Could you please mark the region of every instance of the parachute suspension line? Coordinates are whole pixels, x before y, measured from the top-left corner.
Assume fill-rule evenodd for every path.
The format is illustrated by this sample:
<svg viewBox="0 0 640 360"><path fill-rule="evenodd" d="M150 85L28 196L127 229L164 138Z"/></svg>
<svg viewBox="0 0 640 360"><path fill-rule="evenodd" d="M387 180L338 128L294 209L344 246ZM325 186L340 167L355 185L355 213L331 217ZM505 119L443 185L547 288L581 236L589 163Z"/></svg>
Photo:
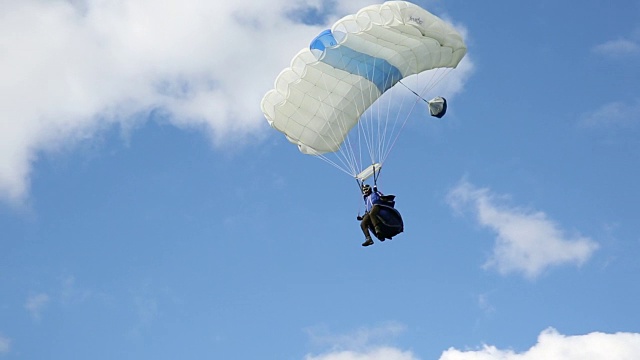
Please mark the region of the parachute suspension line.
<svg viewBox="0 0 640 360"><path fill-rule="evenodd" d="M377 94L375 88L365 81L360 82L359 99L353 99L356 107L356 113L361 115L361 120L352 125L358 128L356 132L347 131L350 127L345 116L335 116L335 111L328 110L328 106L319 106L326 119L333 117L338 119L337 127L330 127L331 133L327 136L335 145L344 140L335 155L336 162L324 154L316 154L317 157L334 167L349 175L354 177L366 167L363 158L364 144L367 148L370 165L377 163L383 164L392 151L408 120L420 99L428 104L428 100L405 84L402 80L397 80L417 97L407 115L402 120L400 111L396 111L395 115L391 114L392 108L391 103L395 97L388 93ZM428 92L448 74L435 71L432 74L432 79L427 82L421 93ZM376 185L381 169L373 166L373 180ZM335 108L335 99L329 95L324 101L331 108ZM334 131L339 130L347 134L344 139ZM403 96L399 109L405 108L403 105L407 98ZM327 79L322 75L322 80L328 88ZM327 139L323 138L324 144L331 145ZM370 100L378 97L386 97L375 101ZM324 102L318 96L317 101L321 103ZM372 105L369 109L365 108L367 104ZM358 74L365 78L362 74Z"/></svg>
<svg viewBox="0 0 640 360"><path fill-rule="evenodd" d="M413 112L415 108L418 103L419 99L416 99L404 118L401 122L400 128L393 138L393 140L390 139L389 147L384 156L382 161L386 161L386 159L394 148L397 141L404 129L408 120ZM421 100L423 98L417 94L416 94ZM406 86L403 82L402 84L406 87ZM404 105L404 98L403 103ZM399 113L398 118L399 120Z"/></svg>
<svg viewBox="0 0 640 360"><path fill-rule="evenodd" d="M440 68L438 69L432 69L432 74L430 80L426 81L424 86L421 92L422 94L426 94L438 85L443 79L447 77L449 73L454 69L450 68ZM429 101L424 101L427 102Z"/></svg>
<svg viewBox="0 0 640 360"><path fill-rule="evenodd" d="M387 133L389 120L390 107L386 106L386 114L382 114L382 104L385 102L380 100L372 101L369 99L384 97L384 93L377 93L373 86L368 86L369 90L369 98L368 103L372 106L368 109L362 109L361 121L359 123L359 139L364 139L364 143L367 147L369 155L370 164L380 163L384 153L384 145ZM375 74L358 74L363 77L368 79L377 75ZM384 83L389 83L391 73L385 73L386 78ZM375 62L375 58L372 71L376 72L377 67ZM364 98L365 94L363 90L361 93L363 100L365 104ZM361 168L365 167L361 156Z"/></svg>
<svg viewBox="0 0 640 360"><path fill-rule="evenodd" d="M340 165L323 154L316 154L315 156L342 171L350 175L353 175L346 170L346 169L350 168L347 157L344 153L342 159L339 155L335 157L342 162L342 166ZM325 109L321 106L325 118L329 118L329 115ZM335 144L337 141L337 137L334 132L331 137ZM325 144L330 145L325 139ZM339 152L344 152L341 148ZM331 104L333 108L334 104ZM347 160L345 163L345 159ZM320 101L320 99L317 100Z"/></svg>
<svg viewBox="0 0 640 360"><path fill-rule="evenodd" d="M383 164L390 150L390 140L397 126L400 113L397 109L402 109L402 105L396 109L394 117L391 114L392 109L395 108L392 104L392 100L395 99L393 85L389 92L386 92L381 96L385 98L378 102L378 109L383 108L383 104L386 104L383 109L385 113L378 111L379 136L378 149L378 163ZM390 71L386 75L385 83L389 83L394 80ZM374 171L374 181L376 181L379 174L379 170L377 174ZM384 119L384 125L382 122ZM404 102L404 97L402 101Z"/></svg>
<svg viewBox="0 0 640 360"><path fill-rule="evenodd" d="M365 117L364 121L360 122L366 127L366 134L365 139L369 156L369 161L371 164L375 163L377 157L375 143L376 145L376 130L375 117L373 113L374 107L369 109L363 109L363 114ZM370 86L369 91L369 99L383 95L381 94L374 94L374 88ZM371 104L377 107L378 103L374 100ZM362 163L362 167L364 168L364 163Z"/></svg>
<svg viewBox="0 0 640 360"><path fill-rule="evenodd" d="M336 158L342 162L342 166L329 158L326 155L322 154L316 154L315 156L317 157L341 171L349 175L353 175L346 170L344 170L349 168L348 164L346 162L345 164L346 155L345 157L343 153L343 159L336 155ZM336 143L337 137L334 132L331 136L332 140ZM323 114L325 118L328 118L329 114L327 114L326 110L323 109ZM330 145L326 140L325 139L325 144Z"/></svg>
<svg viewBox="0 0 640 360"><path fill-rule="evenodd" d="M377 148L378 160L381 161L384 153L384 147L389 121L390 114L390 110L391 106L386 106L386 113L383 114L381 110L382 106L380 105L385 101L379 101L377 109L377 117L378 137ZM391 79L391 73L387 73L386 76L385 83L388 83ZM374 183L377 179L376 173L374 167ZM389 93L385 98L388 98ZM383 93L381 97L385 96Z"/></svg>
<svg viewBox="0 0 640 360"><path fill-rule="evenodd" d="M317 154L316 157L324 161L350 176L352 176L354 175L350 172L346 170L344 166L341 166L334 161L329 158L323 154Z"/></svg>
<svg viewBox="0 0 640 360"><path fill-rule="evenodd" d="M348 174L354 176L357 172L356 162L353 150L348 136L347 136L344 143L338 148L338 153L335 154L337 159L341 162L343 166L341 166L324 155L322 154L316 155L326 162ZM336 117L339 119L338 124L342 131L346 133L347 125L345 120L341 117ZM336 135L332 127L330 137L335 144L340 143L339 135ZM324 118L330 118L330 115L325 108L321 106ZM329 96L331 108L335 108L335 104L330 96ZM322 78L327 88L326 80L323 76ZM324 140L327 145L331 145L325 140ZM322 100L316 99L320 102Z"/></svg>
<svg viewBox="0 0 640 360"><path fill-rule="evenodd" d="M339 166L339 165L322 154L318 154L319 157L329 163L342 170L346 172L343 167ZM323 114L325 118L329 118L329 115L323 107ZM331 137L335 144L337 138L334 132L332 135L331 133ZM339 157L338 158L343 164L343 166L347 167L347 164L345 164L344 160ZM324 140L325 144L330 145L326 140ZM333 104L331 104L332 106L333 108Z"/></svg>
<svg viewBox="0 0 640 360"><path fill-rule="evenodd" d="M400 80L399 83L401 84L420 99L426 103L430 101L426 99L420 94L424 94L430 91L438 85L453 69L451 68L444 69L431 69L431 76L429 80L424 82L425 84L424 88L419 93L415 91Z"/></svg>
<svg viewBox="0 0 640 360"><path fill-rule="evenodd" d="M344 139L347 141L339 147L338 153L335 154L336 158L340 159L343 165L343 171L347 173L352 176L357 172L356 168L354 164L353 153L351 148L348 143L348 139ZM334 143L338 143L338 137L333 132L332 139ZM340 121L339 126L344 130L346 127L344 121ZM345 170L348 169L349 171Z"/></svg>
<svg viewBox="0 0 640 360"><path fill-rule="evenodd" d="M400 111L396 111L391 129L390 131L389 128L391 116L390 114L392 106L390 105L392 97L387 96L387 101L389 104L387 107L387 111L384 134L385 134L384 140L381 146L381 152L380 159L381 163L385 162L392 149L393 135L396 134L396 129L400 121L401 116ZM403 109L407 97L400 97L403 99L397 109ZM397 134L395 138L399 137L401 130ZM406 123L406 117L404 121Z"/></svg>
<svg viewBox="0 0 640 360"><path fill-rule="evenodd" d="M402 124L401 128L394 138L389 148L385 153L385 154L382 158L382 162L386 161L386 159L393 149L409 118L419 101L420 100L424 101L425 103L429 102L424 97L412 89L400 80L401 81L397 81L414 94L417 98L416 100L407 114ZM430 91L448 75L453 69L451 68L447 68L445 69L433 69L431 77L428 81L426 81L421 93L424 94Z"/></svg>
<svg viewBox="0 0 640 360"><path fill-rule="evenodd" d="M363 131L363 138L367 148L370 162L373 163L375 160L375 151L374 140L375 140L374 118L371 113L367 114L363 114L366 118L359 122Z"/></svg>
<svg viewBox="0 0 640 360"><path fill-rule="evenodd" d="M340 152L348 166L352 173L351 175L354 176L362 170L362 156L363 146L360 144L365 144L369 150L369 155L372 160L375 156L371 149L373 149L372 145L374 137L372 133L372 127L368 126L368 121L359 121L352 125L347 124L345 118L337 117L340 128L347 134L342 145L340 147ZM369 97L365 99L364 82L360 82L360 103L354 99L356 107L356 112L362 116L366 112L367 104L372 102L371 99L374 98L374 89L369 86ZM347 131L354 126L358 126L357 139L352 139L351 132ZM334 142L338 143L335 138ZM356 149L359 152L356 154ZM358 74L363 77L362 74Z"/></svg>
<svg viewBox="0 0 640 360"><path fill-rule="evenodd" d="M370 121L367 120L367 110L370 105L376 102L371 100L371 99L379 97L374 88L370 86L364 86L370 83L361 80L359 83L360 91L358 92L360 95L360 103L354 99L356 106L356 112L360 115L359 118L364 117L363 121L359 121L353 125L358 126L358 136L356 146L354 147L350 140L350 136L347 137L354 168L355 168L354 175L362 171L364 167L363 156L363 142L367 147L367 148L371 162L373 163L376 156L373 145L375 142L375 133ZM363 78L367 78L362 74L357 74ZM358 150L358 154L356 154L356 149Z"/></svg>
<svg viewBox="0 0 640 360"><path fill-rule="evenodd" d="M364 167L364 163L362 159L363 154L362 153L363 147L359 144L366 144L367 150L371 163L374 163L375 158L374 143L374 132L370 110L367 109L366 104L371 103L371 99L374 98L374 89L370 86L366 86L370 89L366 95L363 86L369 82L360 82L360 97L361 103L356 103L357 113L360 114L360 120L357 124L358 130L358 142L360 151L359 156L360 160L358 164L360 168ZM359 72L358 75L366 79L366 75ZM368 99L364 97L368 95Z"/></svg>
<svg viewBox="0 0 640 360"><path fill-rule="evenodd" d="M347 134L339 148L340 153L347 164L352 176L357 173L357 169L355 156L351 142L350 138ZM341 117L338 117L339 121L338 124L340 127L342 133L347 133L348 123L347 125L346 120ZM338 143L337 138L334 142ZM334 135L335 139L337 137Z"/></svg>
<svg viewBox="0 0 640 360"><path fill-rule="evenodd" d="M409 112L407 114L402 122L402 124L400 127L399 131L395 135L392 140L390 139L389 147L381 161L384 162L391 152L395 146L397 140L401 134L405 127L405 126L415 107L416 101Z"/></svg>
<svg viewBox="0 0 640 360"><path fill-rule="evenodd" d="M349 160L349 156L344 150L342 146L340 146L339 151L340 156L336 153L335 158L340 161L342 165L339 164L323 154L316 154L317 157L338 169L344 172L350 176L355 170ZM332 132L330 136L334 143L337 143L338 137L332 129L331 130ZM323 112L323 116L327 119L330 118L330 114L326 110L325 108L321 106ZM335 108L335 104L334 104L332 99L330 99L330 104L332 108ZM325 144L330 145L326 140L324 140ZM342 122L340 125L343 126ZM351 172L348 171L350 168Z"/></svg>
<svg viewBox="0 0 640 360"><path fill-rule="evenodd" d="M354 172L354 176L362 170L363 158L363 144L367 145L368 150L369 148L369 140L367 128L366 129L367 121L362 117L366 117L366 105L367 103L363 86L364 82L360 84L360 102L358 102L354 99L356 106L356 111L359 115L360 120L355 125L357 129L357 139L354 139L358 153L356 157L355 150L352 150L354 159L354 166L358 169ZM372 97L371 88L369 91L369 100ZM347 136L351 138L351 135ZM368 155L371 155L370 151ZM351 142L349 142L350 146Z"/></svg>

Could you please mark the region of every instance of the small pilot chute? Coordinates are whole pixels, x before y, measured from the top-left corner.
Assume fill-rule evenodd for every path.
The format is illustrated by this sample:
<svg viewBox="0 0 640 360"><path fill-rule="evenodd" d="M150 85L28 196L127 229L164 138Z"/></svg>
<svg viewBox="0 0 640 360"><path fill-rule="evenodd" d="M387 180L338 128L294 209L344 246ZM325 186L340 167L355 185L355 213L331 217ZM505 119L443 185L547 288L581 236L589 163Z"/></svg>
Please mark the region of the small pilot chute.
<svg viewBox="0 0 640 360"><path fill-rule="evenodd" d="M427 101L428 105L431 116L439 118L441 118L445 115L447 108L447 102L445 98L439 96Z"/></svg>

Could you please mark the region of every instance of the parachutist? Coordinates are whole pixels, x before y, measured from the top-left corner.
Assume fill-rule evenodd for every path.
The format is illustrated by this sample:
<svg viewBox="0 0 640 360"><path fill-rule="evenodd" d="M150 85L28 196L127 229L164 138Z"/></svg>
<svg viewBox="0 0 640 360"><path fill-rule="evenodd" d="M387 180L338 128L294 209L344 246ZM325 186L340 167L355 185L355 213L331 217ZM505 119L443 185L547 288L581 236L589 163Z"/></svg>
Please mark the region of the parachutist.
<svg viewBox="0 0 640 360"><path fill-rule="evenodd" d="M395 195L383 195L374 185L373 190L370 185L366 184L361 187L364 203L365 201L365 214L362 216L358 215L357 219L361 222L361 228L365 237L365 241L362 246L369 246L374 243L371 234L372 230L375 236L381 241L389 239L403 231L403 222L400 213L394 208L395 202Z"/></svg>
<svg viewBox="0 0 640 360"><path fill-rule="evenodd" d="M392 113L392 101L383 101L383 94L400 84L426 103L432 116L440 118L447 112L447 101L440 96L428 101L401 80L433 70L435 76L423 76L432 80L418 86L423 89L431 88L460 63L467 51L463 37L453 26L417 5L407 1L392 1L366 6L355 14L342 17L328 29L323 30L293 57L289 66L282 70L274 82L274 87L265 94L261 102L261 109L271 127L284 134L287 140L296 146L301 153L323 160L356 179L367 205L366 214L357 217L366 239L363 247L373 244L371 232L382 241L393 237L403 231L403 219L395 207L394 195L382 195L375 186L365 193L364 181L372 177L375 185L383 163L393 148L414 106L399 109L408 111L404 121ZM371 165L364 164L362 154L369 152Z"/></svg>
<svg viewBox="0 0 640 360"><path fill-rule="evenodd" d="M381 197L383 194L377 190L377 186L373 186L373 192L369 184L362 186L362 191L366 209L365 215L361 217L357 216L361 222L361 228L365 236L366 240L362 245L367 246L374 244L370 234L369 228L373 228L376 236L380 241L384 241L385 237L381 235L380 221L378 215L380 208L378 204L381 202Z"/></svg>
<svg viewBox="0 0 640 360"><path fill-rule="evenodd" d="M382 242L385 239L377 236L379 228L379 221L377 216L379 209L378 204L380 201L381 194L375 186L373 192L371 186L367 184L362 187L363 198L365 203L365 213L361 220L361 228L367 240L366 243L372 242L369 228L373 227L376 235Z"/></svg>

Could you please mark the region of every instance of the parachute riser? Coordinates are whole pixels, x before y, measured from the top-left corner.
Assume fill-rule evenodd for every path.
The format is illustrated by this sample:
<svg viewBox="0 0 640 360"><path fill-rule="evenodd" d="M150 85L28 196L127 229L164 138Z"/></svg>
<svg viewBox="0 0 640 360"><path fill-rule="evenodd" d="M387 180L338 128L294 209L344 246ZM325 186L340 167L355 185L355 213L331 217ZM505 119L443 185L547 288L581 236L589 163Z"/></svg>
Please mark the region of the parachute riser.
<svg viewBox="0 0 640 360"><path fill-rule="evenodd" d="M379 176L381 171L381 167L379 168L377 172L376 173L376 169L374 166L373 172L374 186L377 186L377 180Z"/></svg>
<svg viewBox="0 0 640 360"><path fill-rule="evenodd" d="M377 186L377 181L379 177L381 170L381 166L375 166L375 163L372 168L373 174L372 173L374 187L375 186ZM366 178L362 179L358 177L355 178L355 179L357 183L359 190L362 191L362 189L365 184Z"/></svg>

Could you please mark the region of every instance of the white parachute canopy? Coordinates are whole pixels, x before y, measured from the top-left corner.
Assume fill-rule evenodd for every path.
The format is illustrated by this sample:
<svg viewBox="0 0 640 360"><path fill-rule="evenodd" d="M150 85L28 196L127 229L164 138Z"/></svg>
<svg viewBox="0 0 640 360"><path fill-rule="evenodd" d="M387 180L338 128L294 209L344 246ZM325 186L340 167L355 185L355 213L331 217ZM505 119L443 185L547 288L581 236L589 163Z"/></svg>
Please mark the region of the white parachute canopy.
<svg viewBox="0 0 640 360"><path fill-rule="evenodd" d="M402 119L390 114L389 104L383 107L372 106L389 89L406 77L434 69L450 70L456 67L466 53L466 46L460 34L451 26L417 5L403 1L389 1L382 4L371 5L341 19L314 39L309 47L303 49L294 56L289 67L285 68L276 79L274 88L265 94L261 104L262 110L271 126L282 133L304 153L319 156L352 176L363 180L366 167L379 171L408 117ZM447 105L435 100L429 104L430 112L443 115ZM335 152L338 160L332 160L324 155ZM437 75L431 86L439 81Z"/></svg>

